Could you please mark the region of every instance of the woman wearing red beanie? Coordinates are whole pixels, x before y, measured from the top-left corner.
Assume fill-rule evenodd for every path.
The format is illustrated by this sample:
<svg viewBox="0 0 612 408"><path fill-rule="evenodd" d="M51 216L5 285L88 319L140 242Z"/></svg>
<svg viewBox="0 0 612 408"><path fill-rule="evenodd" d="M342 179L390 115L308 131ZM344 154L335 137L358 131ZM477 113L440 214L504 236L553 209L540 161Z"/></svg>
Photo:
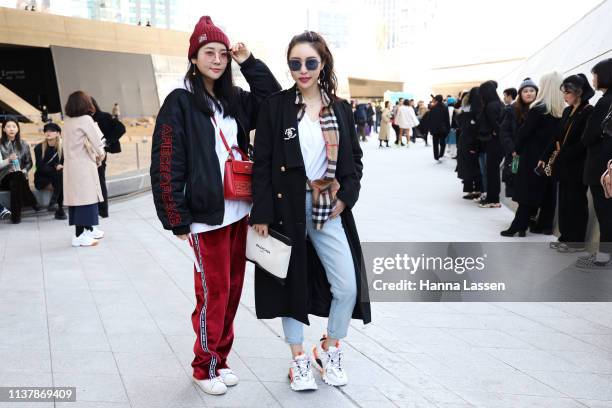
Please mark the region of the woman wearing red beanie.
<svg viewBox="0 0 612 408"><path fill-rule="evenodd" d="M228 146L236 146L247 152L250 131L254 129L259 105L264 98L280 90L280 86L264 63L254 58L245 45L240 42L231 47L227 36L205 15L196 25L190 40L188 56L190 63L185 79L186 89L176 89L168 95L158 115L153 137L151 166L150 170L153 195L157 213L165 229L170 230L181 240L189 240L195 252L196 260L194 275L197 304L191 318L197 338L194 347L195 358L192 363L194 380L208 394L224 394L229 386L237 384L238 378L227 365L227 358L233 344L233 323L240 297L244 278L247 217L251 207L249 202L227 198L224 194L224 166L228 156ZM250 86L251 93L233 86L231 65L232 59L240 65L240 69Z"/></svg>
<svg viewBox="0 0 612 408"><path fill-rule="evenodd" d="M282 317L283 330L292 355L289 372L290 386L295 391L317 389L311 366L316 367L325 383L332 386L347 385L348 377L343 365L343 350L340 342L347 334L351 318L360 319L366 324L371 320L366 275L358 233L351 210L358 200L363 167L361 159L362 153L357 136L351 106L336 96L337 83L332 55L323 37L314 32L307 31L294 37L288 46L287 63L296 85L267 99L260 108L254 147L253 190L253 207L250 222L258 233L266 237L270 228L288 236L292 241L291 259L284 285L257 267L255 277L256 316L263 319ZM303 324L309 324L309 314L329 317L326 332L321 340L311 348L312 361L304 350Z"/></svg>

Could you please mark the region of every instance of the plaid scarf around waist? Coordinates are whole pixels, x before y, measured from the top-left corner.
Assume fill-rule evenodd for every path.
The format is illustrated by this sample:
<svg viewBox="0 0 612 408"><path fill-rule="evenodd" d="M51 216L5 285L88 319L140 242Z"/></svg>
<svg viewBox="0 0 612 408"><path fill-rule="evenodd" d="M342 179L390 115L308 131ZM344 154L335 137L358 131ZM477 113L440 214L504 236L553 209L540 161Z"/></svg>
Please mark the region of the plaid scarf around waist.
<svg viewBox="0 0 612 408"><path fill-rule="evenodd" d="M336 194L341 187L335 177L338 154L339 126L332 106L332 102L329 96L321 89L322 102L323 106L319 115L320 124L325 144L327 160L327 167L322 179L310 180L307 183L307 190L311 192L312 196L312 219L315 227L318 231L323 228L324 224L330 217L336 204L337 200ZM298 112L297 120L300 122L306 113L306 105L303 100L301 92L296 87L296 99L295 104L301 106Z"/></svg>

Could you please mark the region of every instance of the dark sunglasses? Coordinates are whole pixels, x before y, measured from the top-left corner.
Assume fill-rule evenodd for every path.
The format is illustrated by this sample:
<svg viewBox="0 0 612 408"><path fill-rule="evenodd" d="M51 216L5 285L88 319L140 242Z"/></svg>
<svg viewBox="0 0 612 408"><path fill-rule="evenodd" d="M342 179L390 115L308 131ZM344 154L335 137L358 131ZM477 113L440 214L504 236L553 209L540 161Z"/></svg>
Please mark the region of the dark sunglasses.
<svg viewBox="0 0 612 408"><path fill-rule="evenodd" d="M313 71L317 70L320 64L319 60L315 58L308 58L305 62L305 66L308 71ZM296 71L300 71L302 67L302 63L300 60L296 59L292 59L288 61L288 66L290 70L296 72Z"/></svg>

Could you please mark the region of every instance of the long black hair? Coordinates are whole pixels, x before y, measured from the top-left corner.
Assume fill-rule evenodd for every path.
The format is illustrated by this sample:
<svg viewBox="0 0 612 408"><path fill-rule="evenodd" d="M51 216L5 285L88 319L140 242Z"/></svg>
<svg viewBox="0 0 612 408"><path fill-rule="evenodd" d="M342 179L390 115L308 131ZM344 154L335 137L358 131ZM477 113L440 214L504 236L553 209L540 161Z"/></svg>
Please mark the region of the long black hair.
<svg viewBox="0 0 612 408"><path fill-rule="evenodd" d="M564 79L562 84L560 88L562 91L566 91L571 92L578 96L581 100L581 104L585 104L595 95L595 91L593 89L590 85L585 75L581 73L574 75L572 75Z"/></svg>
<svg viewBox="0 0 612 408"><path fill-rule="evenodd" d="M94 97L91 97L91 101L94 107L96 112L93 113L101 112L101 110L97 102Z"/></svg>
<svg viewBox="0 0 612 408"><path fill-rule="evenodd" d="M21 129L18 121L17 118L13 117L7 117L3 124L2 125L2 134L0 138L0 144L4 144L8 142L8 136L5 131L6 124L9 122L14 122L17 126L18 130L14 140L15 140L15 144L14 142L15 148L19 151L21 151L21 138L20 131Z"/></svg>
<svg viewBox="0 0 612 408"><path fill-rule="evenodd" d="M230 116L235 118L237 113L236 105L238 90L234 85L231 66L232 66L232 59L229 55L227 64L223 73L219 79L215 80L213 88L215 94L215 98L207 91L204 82L204 77L195 64L190 61L187 73L185 74L184 81L185 86L194 94L197 107L208 116L213 116L215 108L223 112L224 117Z"/></svg>
<svg viewBox="0 0 612 408"><path fill-rule="evenodd" d="M470 107L470 112L477 114L481 112L483 107L482 100L479 87L474 87L470 89L468 97L468 103Z"/></svg>
<svg viewBox="0 0 612 408"><path fill-rule="evenodd" d="M482 98L483 103L486 105L492 102L502 102L497 92L498 85L496 81L490 80L481 84L479 91Z"/></svg>
<svg viewBox="0 0 612 408"><path fill-rule="evenodd" d="M290 42L287 51L287 61L289 61L289 57L292 49L298 44L303 43L308 43L316 50L320 57L324 66L319 75L319 85L331 99L332 101L337 99L337 94L338 83L334 68L334 63L333 56L324 38L319 34L313 31L307 31L294 36Z"/></svg>

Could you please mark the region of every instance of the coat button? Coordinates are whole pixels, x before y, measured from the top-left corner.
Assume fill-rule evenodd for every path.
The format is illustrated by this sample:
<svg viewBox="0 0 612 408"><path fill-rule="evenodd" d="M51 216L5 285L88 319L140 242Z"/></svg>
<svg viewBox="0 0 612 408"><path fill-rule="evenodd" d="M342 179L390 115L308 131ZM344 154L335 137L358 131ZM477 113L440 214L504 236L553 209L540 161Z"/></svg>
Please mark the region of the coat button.
<svg viewBox="0 0 612 408"><path fill-rule="evenodd" d="M280 172L285 172L285 167L283 166L281 166L280 170L282 171Z"/></svg>
<svg viewBox="0 0 612 408"><path fill-rule="evenodd" d="M277 196L277 198L281 199L283 197L281 193L278 193Z"/></svg>

